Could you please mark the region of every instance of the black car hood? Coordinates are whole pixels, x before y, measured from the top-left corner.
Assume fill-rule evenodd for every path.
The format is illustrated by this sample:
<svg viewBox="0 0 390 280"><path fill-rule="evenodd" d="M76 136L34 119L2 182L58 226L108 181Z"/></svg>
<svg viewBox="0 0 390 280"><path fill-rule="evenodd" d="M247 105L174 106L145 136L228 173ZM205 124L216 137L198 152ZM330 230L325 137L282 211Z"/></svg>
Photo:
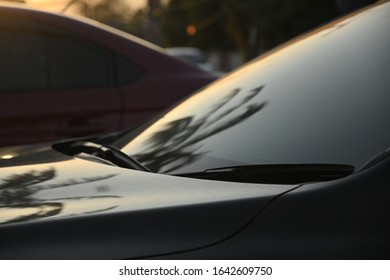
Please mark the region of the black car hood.
<svg viewBox="0 0 390 280"><path fill-rule="evenodd" d="M220 182L176 177L125 169L67 156L53 150L48 147L40 146L37 152L24 155L26 162L32 162L34 158L38 164L16 165L17 157L12 158L15 166L0 168L0 206L1 258L134 258L157 255L194 249L217 243L234 235L252 221L273 198L298 186L292 185L267 185ZM4 157L2 148L0 156ZM32 243L36 249L31 249Z"/></svg>

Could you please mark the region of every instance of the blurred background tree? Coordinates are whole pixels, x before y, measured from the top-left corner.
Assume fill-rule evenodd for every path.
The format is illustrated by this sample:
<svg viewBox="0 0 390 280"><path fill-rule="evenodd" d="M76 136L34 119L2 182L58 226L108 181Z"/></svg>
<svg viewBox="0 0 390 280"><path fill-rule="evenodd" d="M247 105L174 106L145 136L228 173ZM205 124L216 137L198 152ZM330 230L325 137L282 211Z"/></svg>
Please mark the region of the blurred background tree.
<svg viewBox="0 0 390 280"><path fill-rule="evenodd" d="M271 48L336 16L336 6L334 1L323 0L207 0L170 0L164 10L162 21L166 44L172 46L176 45L195 46L201 48L237 49L242 53L244 60L248 60L259 53ZM196 32L192 34L186 32L188 27L192 27Z"/></svg>
<svg viewBox="0 0 390 280"><path fill-rule="evenodd" d="M128 4L128 0L70 0L66 8L75 5L81 14L129 32L164 47L183 46L195 47L204 50L215 50L219 52L239 52L242 62L247 61L260 54L294 37L326 22L340 15L375 1L376 0L148 0L146 6L138 10L133 11Z"/></svg>
<svg viewBox="0 0 390 280"><path fill-rule="evenodd" d="M131 31L129 24L132 19L134 14L128 4L126 0L97 0L93 1L89 0L71 0L63 9L63 13L70 8L77 10L79 14L117 28L126 31Z"/></svg>

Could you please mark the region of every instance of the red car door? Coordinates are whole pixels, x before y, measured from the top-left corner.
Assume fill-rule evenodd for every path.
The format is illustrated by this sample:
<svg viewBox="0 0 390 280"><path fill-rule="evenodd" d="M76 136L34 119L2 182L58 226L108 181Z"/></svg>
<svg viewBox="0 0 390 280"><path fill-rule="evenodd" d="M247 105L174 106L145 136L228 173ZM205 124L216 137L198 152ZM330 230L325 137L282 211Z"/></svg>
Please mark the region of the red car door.
<svg viewBox="0 0 390 280"><path fill-rule="evenodd" d="M40 91L32 92L14 92L2 94L1 99L0 108L2 116L0 120L0 146L13 145L57 140L61 138L67 138L111 132L119 129L120 119L120 106L118 94L115 90L105 90Z"/></svg>

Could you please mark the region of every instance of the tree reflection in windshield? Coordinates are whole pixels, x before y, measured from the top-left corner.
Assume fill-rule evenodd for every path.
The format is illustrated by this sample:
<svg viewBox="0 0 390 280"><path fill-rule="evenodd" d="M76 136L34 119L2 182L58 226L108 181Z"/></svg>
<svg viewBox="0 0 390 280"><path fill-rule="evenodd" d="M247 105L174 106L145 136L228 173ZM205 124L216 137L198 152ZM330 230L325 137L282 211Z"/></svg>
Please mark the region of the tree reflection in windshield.
<svg viewBox="0 0 390 280"><path fill-rule="evenodd" d="M27 221L57 215L63 211L64 205L64 201L72 202L79 201L89 201L93 199L108 200L106 204L98 203L87 211L82 213L87 214L100 212L115 208L117 205L112 202L112 198L119 198L116 196L92 196L70 197L61 197L50 199L39 199L32 196L39 191L70 186L108 179L116 175L111 174L88 178L72 179L56 183L48 183L57 176L54 168L40 170L33 170L19 174L14 174L4 179L2 184L0 184L0 223L6 223ZM71 213L74 214L81 214L79 213ZM103 208L101 205L105 205Z"/></svg>
<svg viewBox="0 0 390 280"><path fill-rule="evenodd" d="M148 140L142 153L137 154L133 156L152 170L158 172L164 169L164 173L169 173L178 169L184 165L194 162L202 156L205 152L201 152L202 145L202 141L212 136L228 129L240 123L249 118L261 110L268 104L266 101L259 103L250 103L262 90L265 86L261 86L244 93L238 88L233 90L200 116L189 116L167 123L162 130L155 132ZM234 97L239 100L232 101Z"/></svg>

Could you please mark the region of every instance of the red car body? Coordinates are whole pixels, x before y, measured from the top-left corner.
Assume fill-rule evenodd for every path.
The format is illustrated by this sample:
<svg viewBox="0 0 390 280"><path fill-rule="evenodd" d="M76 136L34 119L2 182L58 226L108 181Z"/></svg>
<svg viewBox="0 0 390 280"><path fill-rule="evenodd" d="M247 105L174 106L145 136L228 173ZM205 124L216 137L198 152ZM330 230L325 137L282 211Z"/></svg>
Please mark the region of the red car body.
<svg viewBox="0 0 390 280"><path fill-rule="evenodd" d="M13 145L50 141L65 138L112 132L128 128L151 117L156 113L176 102L215 79L216 75L167 55L162 49L135 37L93 21L40 11L22 7L2 5L0 11L0 146Z"/></svg>

